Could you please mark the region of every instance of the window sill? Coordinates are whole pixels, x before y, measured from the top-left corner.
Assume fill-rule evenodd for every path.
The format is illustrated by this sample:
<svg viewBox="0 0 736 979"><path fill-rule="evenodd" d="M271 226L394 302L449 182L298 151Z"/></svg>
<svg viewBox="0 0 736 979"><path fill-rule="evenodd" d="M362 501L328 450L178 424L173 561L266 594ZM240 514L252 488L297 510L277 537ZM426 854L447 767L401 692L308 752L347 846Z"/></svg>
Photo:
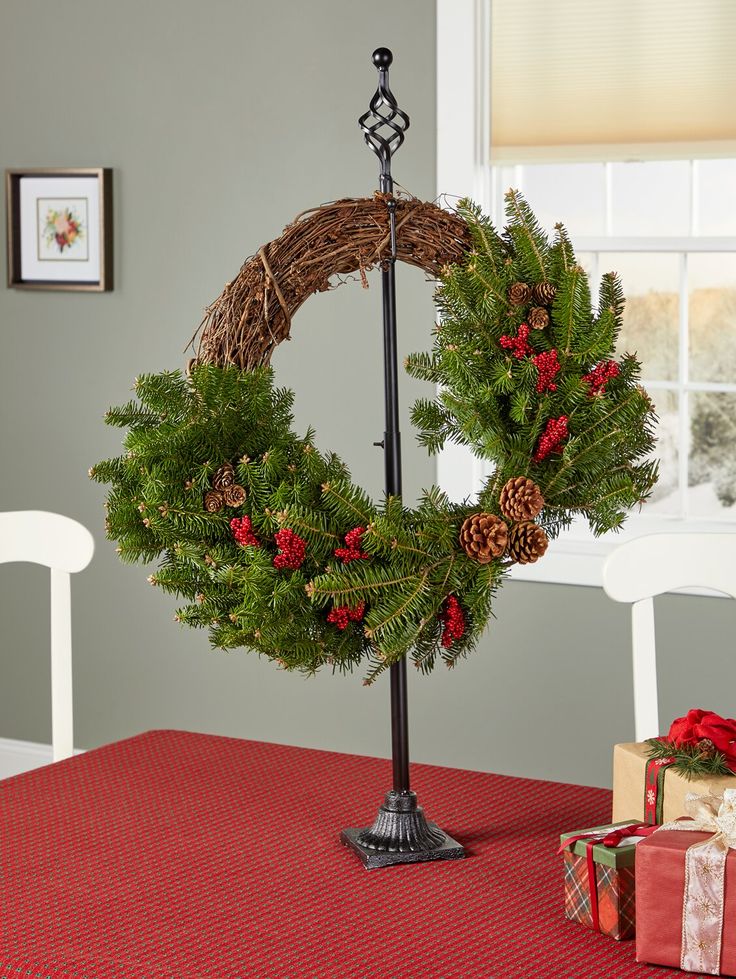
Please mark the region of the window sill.
<svg viewBox="0 0 736 979"><path fill-rule="evenodd" d="M631 515L621 532L598 538L592 536L582 520L550 543L545 556L536 563L528 565L515 565L509 572L510 580L592 587L603 587L603 566L608 555L627 540L654 533L733 533L736 552L736 520L719 520L687 519L662 515L638 513ZM486 475L486 466L464 447L450 443L437 455L437 483L455 503L468 502L477 493ZM725 597L723 594L693 587L679 591L686 594Z"/></svg>
<svg viewBox="0 0 736 979"><path fill-rule="evenodd" d="M548 551L543 558L534 564L524 565L515 565L508 574L511 580L596 587L603 587L602 570L605 559L615 548L616 544L612 542L578 542L559 540L550 542Z"/></svg>
<svg viewBox="0 0 736 979"><path fill-rule="evenodd" d="M516 565L509 571L509 579L517 581L596 587L603 587L603 566L608 555L625 541L653 533L725 532L734 534L734 547L736 551L736 527L732 524L691 525L684 521L670 521L633 518L624 532L606 539L588 540L562 537L550 543L547 553L539 562L529 565ZM693 586L675 590L679 594L724 598L731 597L723 593Z"/></svg>

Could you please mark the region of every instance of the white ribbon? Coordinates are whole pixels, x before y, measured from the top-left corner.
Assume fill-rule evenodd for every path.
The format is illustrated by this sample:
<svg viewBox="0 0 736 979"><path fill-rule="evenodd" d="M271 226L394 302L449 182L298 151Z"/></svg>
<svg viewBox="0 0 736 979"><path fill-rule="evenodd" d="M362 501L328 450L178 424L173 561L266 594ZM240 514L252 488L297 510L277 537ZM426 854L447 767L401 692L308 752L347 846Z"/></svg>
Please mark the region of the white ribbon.
<svg viewBox="0 0 736 979"><path fill-rule="evenodd" d="M685 971L719 975L722 943L726 862L729 849L736 848L736 789L726 789L722 796L689 794L685 800L685 808L690 818L663 825L660 829L667 830L710 832L714 834L711 838L688 848L686 855L682 926L681 968Z"/></svg>

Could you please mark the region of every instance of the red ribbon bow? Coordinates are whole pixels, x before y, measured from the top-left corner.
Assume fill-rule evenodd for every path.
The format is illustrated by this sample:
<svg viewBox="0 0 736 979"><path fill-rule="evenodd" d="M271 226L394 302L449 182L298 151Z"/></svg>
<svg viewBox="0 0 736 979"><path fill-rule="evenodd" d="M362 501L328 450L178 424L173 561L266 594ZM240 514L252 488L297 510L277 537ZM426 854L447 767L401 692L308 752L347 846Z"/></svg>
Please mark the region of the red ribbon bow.
<svg viewBox="0 0 736 979"><path fill-rule="evenodd" d="M633 823L626 826L604 831L592 831L571 836L565 840L558 850L558 854L571 847L580 840L585 840L590 846L601 843L605 846L612 848L618 847L623 839L630 837L645 837L651 835L658 827L640 823Z"/></svg>
<svg viewBox="0 0 736 979"><path fill-rule="evenodd" d="M674 720L666 738L660 739L676 747L697 745L702 741L709 741L718 752L722 753L729 767L736 773L736 720L722 717L714 712L701 709L691 709L685 716Z"/></svg>

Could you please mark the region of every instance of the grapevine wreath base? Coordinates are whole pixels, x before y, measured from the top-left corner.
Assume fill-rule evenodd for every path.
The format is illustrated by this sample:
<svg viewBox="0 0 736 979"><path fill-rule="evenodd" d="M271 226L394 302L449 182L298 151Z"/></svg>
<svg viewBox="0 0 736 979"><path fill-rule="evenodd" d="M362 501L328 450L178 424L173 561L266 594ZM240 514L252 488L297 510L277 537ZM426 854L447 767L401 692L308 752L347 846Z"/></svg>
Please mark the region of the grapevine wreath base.
<svg viewBox="0 0 736 979"><path fill-rule="evenodd" d="M425 672L442 660L451 666L475 645L490 616L494 592L513 563L530 563L544 556L549 540L581 513L596 534L621 526L627 510L647 498L656 479L656 465L649 460L655 418L633 355L613 359L624 299L616 274L603 275L597 311L592 309L588 282L561 224L549 241L520 194L507 194L507 226L500 235L474 205L462 201L455 213L407 197L397 199L398 257L441 279L436 298L441 315L432 350L407 358L408 373L438 386L436 397L417 401L412 412L420 443L435 453L448 441L468 446L492 471L475 501L456 506L436 486L426 491L415 509L393 496L376 503L352 482L346 465L334 454L317 451L313 431L300 436L292 430L292 391L275 387L270 358L277 345L289 336L293 314L309 295L356 271L362 274L385 259L389 245L386 197L340 201L304 214L247 262L205 314L197 356L187 371L142 376L135 383L135 400L107 412L107 423L128 429L123 455L92 467L92 478L109 485L107 532L125 561L160 561L151 583L186 600L176 619L208 630L216 648L249 647L289 668L313 672L326 663L344 671L364 662L368 682L406 654Z"/></svg>

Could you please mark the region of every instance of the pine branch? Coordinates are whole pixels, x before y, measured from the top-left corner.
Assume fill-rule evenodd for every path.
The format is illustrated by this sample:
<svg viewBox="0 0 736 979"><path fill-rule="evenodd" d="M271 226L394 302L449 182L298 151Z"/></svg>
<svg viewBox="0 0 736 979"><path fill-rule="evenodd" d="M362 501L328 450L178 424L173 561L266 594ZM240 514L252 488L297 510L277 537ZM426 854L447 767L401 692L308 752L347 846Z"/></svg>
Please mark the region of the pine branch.
<svg viewBox="0 0 736 979"><path fill-rule="evenodd" d="M537 221L528 205L515 190L509 190L505 195L507 215L511 222L509 232L513 235L517 250L525 241L534 259L533 262L525 262L525 269L533 281L545 281L547 277L546 272L546 255L548 247L548 242Z"/></svg>
<svg viewBox="0 0 736 979"><path fill-rule="evenodd" d="M645 742L648 746L648 757L654 759L675 758L671 768L681 774L689 780L706 777L720 777L734 775L727 762L723 753L717 751L707 752L695 745L683 745L675 746L663 739L649 739Z"/></svg>

